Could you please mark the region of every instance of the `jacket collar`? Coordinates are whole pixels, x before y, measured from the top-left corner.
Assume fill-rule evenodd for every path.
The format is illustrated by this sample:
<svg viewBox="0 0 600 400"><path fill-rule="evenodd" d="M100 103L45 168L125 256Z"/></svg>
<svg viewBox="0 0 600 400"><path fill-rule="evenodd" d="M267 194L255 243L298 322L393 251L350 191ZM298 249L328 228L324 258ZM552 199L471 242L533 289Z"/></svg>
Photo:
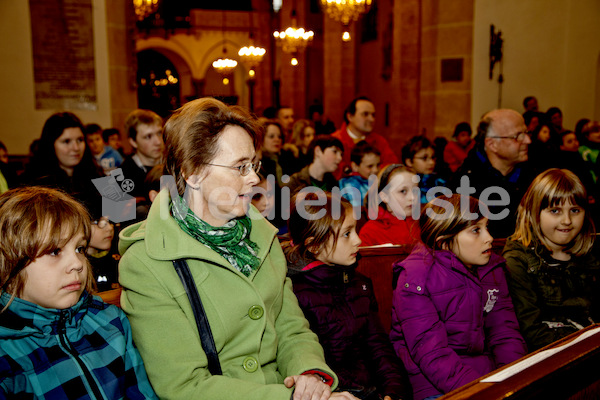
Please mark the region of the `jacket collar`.
<svg viewBox="0 0 600 400"><path fill-rule="evenodd" d="M39 333L50 334L57 334L59 321L61 321L67 326L77 326L87 312L89 305L93 299L91 295L84 291L78 302L72 307L65 309L52 309L46 308L19 298L15 297L8 308L2 314L2 318L0 318L0 337L23 337ZM10 299L11 295L7 293L3 293L0 297L0 303L2 308L7 304Z"/></svg>

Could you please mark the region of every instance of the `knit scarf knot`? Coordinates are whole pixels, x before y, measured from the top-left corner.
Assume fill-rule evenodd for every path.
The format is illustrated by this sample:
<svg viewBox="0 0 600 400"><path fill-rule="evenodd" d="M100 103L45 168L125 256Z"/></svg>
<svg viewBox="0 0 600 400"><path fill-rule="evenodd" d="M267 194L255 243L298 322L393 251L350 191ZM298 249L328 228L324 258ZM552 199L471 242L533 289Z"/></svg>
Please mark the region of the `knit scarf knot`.
<svg viewBox="0 0 600 400"><path fill-rule="evenodd" d="M182 197L173 200L171 207L171 212L181 229L193 238L197 240L225 258L232 266L248 277L258 268L260 261L257 255L258 248L257 244L250 240L249 236L252 228L250 219L246 216L231 220L221 227L215 227L200 219L189 207Z"/></svg>

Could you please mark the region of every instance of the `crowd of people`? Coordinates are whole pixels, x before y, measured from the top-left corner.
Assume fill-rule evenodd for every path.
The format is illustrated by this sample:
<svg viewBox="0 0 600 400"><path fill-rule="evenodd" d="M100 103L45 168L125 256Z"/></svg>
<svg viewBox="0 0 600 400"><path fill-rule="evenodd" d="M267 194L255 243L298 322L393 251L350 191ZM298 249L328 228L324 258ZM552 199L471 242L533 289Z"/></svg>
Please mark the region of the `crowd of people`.
<svg viewBox="0 0 600 400"><path fill-rule="evenodd" d="M0 249L0 398L29 397L81 398L87 393L97 398L350 399L434 399L600 319L600 263L594 251L600 148L600 123L582 119L572 132L563 126L560 108L539 112L536 98L525 98L523 114L511 109L495 109L483 115L474 132L466 121L457 124L451 140L413 136L398 152L374 129L375 105L367 97L357 97L347 105L342 126L337 131L320 106L311 109L311 119L294 120L293 109L283 106L259 119L244 109L208 97L188 102L165 122L150 110L135 110L126 118L124 134L134 152L124 154L119 129L84 123L72 112L60 112L48 117L26 170L18 176L5 161L6 147L0 144L0 227L4 236ZM391 332L386 332L379 320L372 281L356 270L361 246L410 245L411 255L395 263ZM122 287L121 309L101 302L95 292ZM493 238L507 239L502 255L492 252ZM109 198L118 210L105 206Z"/></svg>

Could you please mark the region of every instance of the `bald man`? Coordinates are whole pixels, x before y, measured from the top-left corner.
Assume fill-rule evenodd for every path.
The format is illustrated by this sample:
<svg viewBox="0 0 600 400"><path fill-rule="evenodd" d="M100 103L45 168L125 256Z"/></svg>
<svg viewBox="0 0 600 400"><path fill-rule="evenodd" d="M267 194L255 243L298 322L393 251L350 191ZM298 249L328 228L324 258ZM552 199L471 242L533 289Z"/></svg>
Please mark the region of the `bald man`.
<svg viewBox="0 0 600 400"><path fill-rule="evenodd" d="M485 114L479 123L477 130L476 147L471 151L463 164L455 174L452 185L459 193L468 194L481 200L489 206L491 215L489 225L490 232L494 238L505 238L514 233L517 207L524 193L533 179L534 173L528 164L528 147L531 142L531 138L521 114L514 110L508 109L496 109ZM468 187L466 182L463 177L468 177Z"/></svg>

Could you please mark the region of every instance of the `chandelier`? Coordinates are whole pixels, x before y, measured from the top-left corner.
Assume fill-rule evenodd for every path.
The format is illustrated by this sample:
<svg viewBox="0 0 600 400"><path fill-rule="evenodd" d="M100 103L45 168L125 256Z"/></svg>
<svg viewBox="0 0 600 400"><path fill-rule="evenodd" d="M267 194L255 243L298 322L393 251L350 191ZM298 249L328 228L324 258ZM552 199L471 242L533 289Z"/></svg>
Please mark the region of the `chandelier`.
<svg viewBox="0 0 600 400"><path fill-rule="evenodd" d="M215 68L218 73L224 76L229 76L233 72L237 65L237 61L227 58L219 58L219 59L213 62L212 64L213 68Z"/></svg>
<svg viewBox="0 0 600 400"><path fill-rule="evenodd" d="M134 9L138 20L141 21L148 17L150 15L156 12L158 8L158 4L159 0L133 0Z"/></svg>
<svg viewBox="0 0 600 400"><path fill-rule="evenodd" d="M348 27L353 21L357 21L360 16L369 10L374 0L321 0L322 7L329 17L342 23L345 28L345 32L343 34L343 40L346 41L350 40L350 35L348 31Z"/></svg>
<svg viewBox="0 0 600 400"><path fill-rule="evenodd" d="M282 32L275 31L273 35L277 39L277 43L281 46L284 52L293 53L304 50L308 44L313 39L314 35L314 31L306 31L302 28L289 27L284 31L280 31Z"/></svg>
<svg viewBox="0 0 600 400"><path fill-rule="evenodd" d="M247 45L239 50L238 54L243 63L248 67L250 76L253 77L254 75L254 69L262 60L266 52L266 49L259 47L251 46L247 47Z"/></svg>
<svg viewBox="0 0 600 400"><path fill-rule="evenodd" d="M223 57L217 60L212 63L213 68L223 77L223 82L224 86L229 84L229 77L235 69L237 65L237 61L234 60L227 57L227 52L225 46L223 48Z"/></svg>

